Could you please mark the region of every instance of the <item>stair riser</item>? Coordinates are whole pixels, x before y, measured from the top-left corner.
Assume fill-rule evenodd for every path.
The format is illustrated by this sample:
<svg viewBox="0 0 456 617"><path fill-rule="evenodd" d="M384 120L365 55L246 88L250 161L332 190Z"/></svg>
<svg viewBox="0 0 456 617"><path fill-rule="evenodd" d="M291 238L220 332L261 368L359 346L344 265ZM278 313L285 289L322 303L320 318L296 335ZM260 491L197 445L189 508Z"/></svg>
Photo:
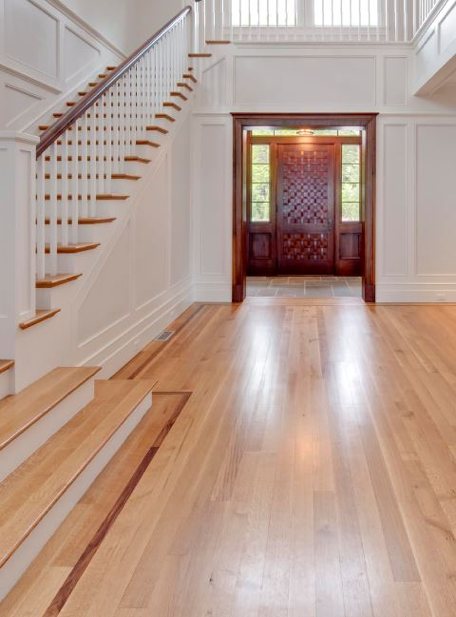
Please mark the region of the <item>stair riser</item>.
<svg viewBox="0 0 456 617"><path fill-rule="evenodd" d="M20 465L78 412L90 402L94 397L94 380L91 379L80 387L66 398L2 450L0 450L0 483Z"/></svg>
<svg viewBox="0 0 456 617"><path fill-rule="evenodd" d="M78 242L83 243L90 243L95 242L103 244L109 236L112 231L112 225L115 223L105 223L107 224L83 225L78 225L77 230L78 235L77 238ZM50 225L46 225L45 234L45 239L46 243L50 243L51 230ZM64 243L62 239L63 235L62 230L62 226L58 224L58 242L63 244ZM71 241L72 231L69 225L68 233L69 241Z"/></svg>
<svg viewBox="0 0 456 617"><path fill-rule="evenodd" d="M150 408L152 403L152 397L150 393L135 409L123 424L110 439L70 487L35 528L10 559L0 571L0 601L6 596L55 532L101 472L120 448L131 433L136 427Z"/></svg>
<svg viewBox="0 0 456 617"><path fill-rule="evenodd" d="M77 273L85 273L90 269L98 258L99 252L99 248L93 250L72 254L58 254L57 260L58 266L58 272L62 272L70 274ZM51 266L51 260L49 255L45 255L45 263L46 273L52 273Z"/></svg>
<svg viewBox="0 0 456 617"><path fill-rule="evenodd" d="M95 186L95 194L129 194L136 183L134 181L115 179L111 179L109 183L106 179L104 182L96 181ZM58 195L65 195L65 191L68 196L72 195L73 189L73 182L70 178L66 184L63 180L59 179L56 184L56 190ZM78 181L78 194L80 195L85 193L92 194L92 183L90 179L84 182L80 178ZM50 195L54 184L49 180L45 180L45 193ZM71 207L71 200L68 206Z"/></svg>
<svg viewBox="0 0 456 617"><path fill-rule="evenodd" d="M157 156L160 151L160 147L158 148L147 145L137 145L135 149L135 154L143 158L154 160L153 159ZM148 135L146 139L157 144L161 144L162 142L158 137L158 135Z"/></svg>
<svg viewBox="0 0 456 617"><path fill-rule="evenodd" d="M125 161L123 166L121 170L113 169L113 173L118 171L124 173L135 175L143 175L145 170L148 166L138 163L129 161ZM77 170L78 174L83 174L85 171L87 174L87 169L85 165L82 161L78 161L78 168ZM65 171L65 165L61 161L57 161L57 173L62 175ZM66 174L72 174L74 170L73 169L73 163L70 161L66 170ZM90 173L90 161L87 166ZM71 180L69 180L70 191L71 189ZM142 169L143 174L139 173ZM45 165L49 165L48 161ZM46 180L46 184L50 181ZM135 154L139 155L136 151ZM149 147L149 152L151 149Z"/></svg>
<svg viewBox="0 0 456 617"><path fill-rule="evenodd" d="M13 374L13 370L9 370L0 374L0 400L13 392L12 385Z"/></svg>
<svg viewBox="0 0 456 617"><path fill-rule="evenodd" d="M88 202L80 200L78 203L78 212L81 217L95 217L99 218L110 217L116 217L122 214L129 205L129 200L97 200L95 206L97 207L93 213L90 209L90 205ZM61 218L63 209L61 203L57 203L57 217ZM47 201L45 213L46 217L49 217L50 213L50 205ZM68 216L71 217L72 212L71 208L72 204L70 201L68 204Z"/></svg>

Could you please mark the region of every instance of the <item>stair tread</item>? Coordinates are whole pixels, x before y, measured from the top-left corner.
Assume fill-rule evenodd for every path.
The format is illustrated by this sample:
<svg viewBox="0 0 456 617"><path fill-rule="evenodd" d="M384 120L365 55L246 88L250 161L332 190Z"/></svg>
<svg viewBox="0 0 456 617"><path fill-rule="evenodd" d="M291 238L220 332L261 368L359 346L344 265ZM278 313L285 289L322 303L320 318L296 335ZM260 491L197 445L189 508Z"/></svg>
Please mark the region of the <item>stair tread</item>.
<svg viewBox="0 0 456 617"><path fill-rule="evenodd" d="M25 330L30 328L57 315L61 311L60 307L56 309L37 310L34 317L30 318L30 319L23 322L19 323L19 329Z"/></svg>
<svg viewBox="0 0 456 617"><path fill-rule="evenodd" d="M14 360L0 360L0 374L5 372L12 368L13 367L15 363Z"/></svg>
<svg viewBox="0 0 456 617"><path fill-rule="evenodd" d="M111 193L107 194L96 194L96 200L100 201L107 200L126 200L130 197L128 195L118 194L114 194ZM45 198L46 202L51 200L51 196L46 193ZM57 194L57 200L61 202L62 194ZM70 194L68 196L68 200L72 200L74 195ZM78 195L78 200L82 200L82 195ZM90 199L90 195L87 195L88 199Z"/></svg>
<svg viewBox="0 0 456 617"><path fill-rule="evenodd" d="M57 287L76 280L83 275L79 273L74 274L66 274L48 275L43 278L36 281L36 288L41 289L48 289Z"/></svg>
<svg viewBox="0 0 456 617"><path fill-rule="evenodd" d="M93 242L91 243L81 243L69 244L65 245L59 244L57 246L57 253L62 254L67 254L78 253L87 251L92 250L100 246L100 243ZM50 245L46 243L45 248L45 252L48 254L50 251Z"/></svg>
<svg viewBox="0 0 456 617"><path fill-rule="evenodd" d="M166 120L170 122L175 122L176 120L176 119L168 114L164 113L160 113L156 114L156 116L157 119L162 119Z"/></svg>
<svg viewBox="0 0 456 617"><path fill-rule="evenodd" d="M150 392L154 385L153 381L112 380L97 382L95 389L95 399L77 414L16 470L0 484L0 500L2 504L2 511L0 515L0 568L4 565L17 549L53 506L84 470L113 435Z"/></svg>
<svg viewBox="0 0 456 617"><path fill-rule="evenodd" d="M154 131L159 132L165 135L169 133L170 132L166 129L160 126L156 125L150 125L146 127L147 132L148 131Z"/></svg>
<svg viewBox="0 0 456 617"><path fill-rule="evenodd" d="M115 221L117 217L80 217L78 220L78 225L92 225L110 223ZM60 225L62 224L62 218L57 218L57 224ZM46 225L50 224L50 219L46 217L45 222ZM68 224L72 224L72 217L67 218Z"/></svg>
<svg viewBox="0 0 456 617"><path fill-rule="evenodd" d="M61 367L53 370L18 394L8 397L0 402L0 451L61 402L61 401L94 376L101 369L97 367L68 368Z"/></svg>

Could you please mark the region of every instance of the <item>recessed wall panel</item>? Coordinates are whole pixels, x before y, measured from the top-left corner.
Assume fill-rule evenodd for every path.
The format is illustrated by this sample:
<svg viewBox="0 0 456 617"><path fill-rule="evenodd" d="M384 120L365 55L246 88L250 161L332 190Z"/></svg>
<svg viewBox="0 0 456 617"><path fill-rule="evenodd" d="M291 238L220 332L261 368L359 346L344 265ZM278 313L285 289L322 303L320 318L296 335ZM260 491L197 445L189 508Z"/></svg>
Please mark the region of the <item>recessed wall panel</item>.
<svg viewBox="0 0 456 617"><path fill-rule="evenodd" d="M312 107L316 110L334 108L345 108L354 104L359 111L361 106L374 106L376 102L376 61L374 57L314 56L299 57L295 56L238 56L235 63L235 105L264 106L294 106L299 105L307 109Z"/></svg>
<svg viewBox="0 0 456 617"><path fill-rule="evenodd" d="M383 268L385 276L399 276L407 274L408 233L407 228L407 203L408 199L407 190L408 175L407 152L407 126L398 124L384 126L384 170L383 233L382 243L383 257Z"/></svg>
<svg viewBox="0 0 456 617"><path fill-rule="evenodd" d="M225 243L226 231L224 227L227 189L226 182L226 129L224 124L208 124L201 126L201 152L199 176L202 184L199 188L200 200L200 245L201 263L200 272L204 275L225 275Z"/></svg>
<svg viewBox="0 0 456 617"><path fill-rule="evenodd" d="M58 21L40 6L30 0L6 0L5 7L6 31L6 54L11 58L37 71L53 78L58 78Z"/></svg>
<svg viewBox="0 0 456 617"><path fill-rule="evenodd" d="M456 275L456 244L455 240L456 218L456 175L455 171L456 151L456 125L428 125L424 124L417 127L416 195L416 216L417 236L416 240L417 270L419 275Z"/></svg>

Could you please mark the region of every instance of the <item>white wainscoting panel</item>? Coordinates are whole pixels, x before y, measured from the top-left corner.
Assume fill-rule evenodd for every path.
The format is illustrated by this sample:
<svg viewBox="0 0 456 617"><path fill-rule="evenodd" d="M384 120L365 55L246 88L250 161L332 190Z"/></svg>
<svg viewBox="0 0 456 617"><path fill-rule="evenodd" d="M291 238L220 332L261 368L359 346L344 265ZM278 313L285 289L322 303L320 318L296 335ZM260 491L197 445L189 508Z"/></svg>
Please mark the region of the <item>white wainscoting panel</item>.
<svg viewBox="0 0 456 617"><path fill-rule="evenodd" d="M408 57L402 57L386 56L384 59L384 105L391 107L398 107L407 105L408 97L408 72L407 68L408 62Z"/></svg>
<svg viewBox="0 0 456 617"><path fill-rule="evenodd" d="M182 129L172 145L171 154L172 165L169 166L170 178L169 182L171 199L170 207L171 221L171 245L173 249L170 256L170 278L171 286L178 283L190 276L190 265L191 214L191 183L189 162L191 143L191 126L188 122Z"/></svg>
<svg viewBox="0 0 456 617"><path fill-rule="evenodd" d="M44 99L40 95L33 91L33 86L31 87L12 76L6 75L4 82L0 78L0 82L3 86L2 91L3 97L3 122L5 127L9 127L19 120L33 107ZM18 82L20 85L16 85ZM14 81L17 83L12 83Z"/></svg>
<svg viewBox="0 0 456 617"><path fill-rule="evenodd" d="M416 240L417 274L428 276L456 276L456 244L455 240L456 218L456 124L441 124L419 123L416 130L416 187L417 197L416 208L417 236Z"/></svg>
<svg viewBox="0 0 456 617"><path fill-rule="evenodd" d="M87 71L88 67L92 66L99 63L101 53L100 49L90 42L90 40L67 25L64 30L64 76L65 82L69 82L74 79L79 75Z"/></svg>
<svg viewBox="0 0 456 617"><path fill-rule="evenodd" d="M57 81L59 77L59 59L58 55L59 41L59 22L55 15L42 3L38 3L32 0L5 0L6 55L11 59L22 65L25 69Z"/></svg>
<svg viewBox="0 0 456 617"><path fill-rule="evenodd" d="M92 339L121 321L130 314L130 295L129 291L130 279L130 271L129 267L131 246L130 231L130 225L126 225L120 238L111 253L110 258L103 266L96 282L87 294L79 309L78 322L78 344L82 346Z"/></svg>
<svg viewBox="0 0 456 617"><path fill-rule="evenodd" d="M70 96L77 96L77 92L86 88L89 81L108 65L116 65L125 57L86 24L70 13L59 3L48 0L0 0L0 100L0 129L11 129L37 134L36 128L38 124L48 124L51 119L51 111L61 111Z"/></svg>
<svg viewBox="0 0 456 617"><path fill-rule="evenodd" d="M134 270L136 295L135 303L137 310L166 289L168 285L168 278L169 260L168 255L169 231L168 227L169 211L168 172L168 156L162 162L155 175L153 192L147 193L140 202L136 211L134 240L135 252L135 266Z"/></svg>
<svg viewBox="0 0 456 617"><path fill-rule="evenodd" d="M287 104L290 108L300 104L305 109L313 108L319 110L330 109L353 109L353 105L375 107L377 102L376 91L376 56L346 56L338 55L288 56L267 55L257 56L237 56L235 60L235 106L260 105L272 107Z"/></svg>
<svg viewBox="0 0 456 617"><path fill-rule="evenodd" d="M438 26L439 38L438 36L439 44L439 52L440 54L446 51L456 40L456 2L453 2L440 22Z"/></svg>
<svg viewBox="0 0 456 617"><path fill-rule="evenodd" d="M408 219L407 215L408 195L407 187L408 183L408 169L407 124L386 124L383 128L383 171L382 184L383 194L382 207L378 219L382 215L381 226L379 220L379 227L382 231L381 243L383 254L383 266L382 271L385 276L406 276L408 271L407 263L408 259Z"/></svg>
<svg viewBox="0 0 456 617"><path fill-rule="evenodd" d="M226 256L225 252L226 242L226 232L225 225L226 217L223 209L226 203L225 197L228 190L226 183L226 167L227 163L226 152L226 127L224 123L218 124L210 124L201 125L201 139L199 188L201 197L200 202L200 275L226 275Z"/></svg>
<svg viewBox="0 0 456 617"><path fill-rule="evenodd" d="M230 115L223 114L213 117L204 115L195 117L193 129L193 225L194 251L193 262L194 266L195 298L200 301L231 301L232 228L232 119Z"/></svg>
<svg viewBox="0 0 456 617"><path fill-rule="evenodd" d="M453 80L453 76L456 69L456 0L442 0L432 18L420 35L415 48L416 60L413 93L423 95L433 94L449 80Z"/></svg>

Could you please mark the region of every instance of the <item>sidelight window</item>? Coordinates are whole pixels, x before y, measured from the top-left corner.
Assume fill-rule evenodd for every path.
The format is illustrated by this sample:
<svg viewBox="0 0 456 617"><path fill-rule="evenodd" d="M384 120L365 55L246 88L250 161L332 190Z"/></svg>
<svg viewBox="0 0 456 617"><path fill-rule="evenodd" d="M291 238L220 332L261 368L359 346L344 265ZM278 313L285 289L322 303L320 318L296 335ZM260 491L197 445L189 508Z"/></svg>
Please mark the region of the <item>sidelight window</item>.
<svg viewBox="0 0 456 617"><path fill-rule="evenodd" d="M359 144L342 144L342 222L360 222L361 193L361 149Z"/></svg>
<svg viewBox="0 0 456 617"><path fill-rule="evenodd" d="M266 144L260 144L256 145L252 145L251 156L251 222L270 222L270 217L271 191L270 186L271 182L270 161L270 146Z"/></svg>

